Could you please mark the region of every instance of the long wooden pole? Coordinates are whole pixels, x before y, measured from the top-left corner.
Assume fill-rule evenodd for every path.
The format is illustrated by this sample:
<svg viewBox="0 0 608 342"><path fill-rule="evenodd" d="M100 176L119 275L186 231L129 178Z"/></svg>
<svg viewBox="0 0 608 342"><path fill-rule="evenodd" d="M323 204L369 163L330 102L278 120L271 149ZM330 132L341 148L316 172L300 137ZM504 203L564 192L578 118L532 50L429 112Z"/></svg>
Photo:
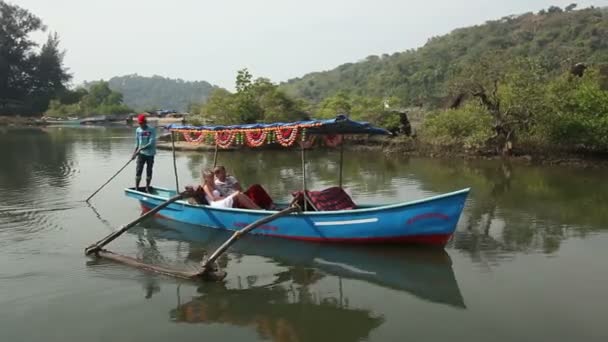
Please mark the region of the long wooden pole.
<svg viewBox="0 0 608 342"><path fill-rule="evenodd" d="M343 164L344 144L344 136L343 134L341 138L340 151L340 157L339 176L339 187L342 188L343 178Z"/></svg>
<svg viewBox="0 0 608 342"><path fill-rule="evenodd" d="M216 261L219 256L227 250L229 246L236 242L239 238L253 230L258 227L264 224L274 220L280 217L288 215L294 212L299 211L299 207L294 205L287 208L272 215L268 216L256 221L237 231L225 242L207 259L202 263L202 270L198 275L202 275L210 270L210 266Z"/></svg>
<svg viewBox="0 0 608 342"><path fill-rule="evenodd" d="M177 169L176 163L175 144L175 135L173 131L171 131L172 152L173 160L174 173L175 177L176 187L176 192L179 193L179 185Z"/></svg>
<svg viewBox="0 0 608 342"><path fill-rule="evenodd" d="M106 245L140 222L155 214L166 207L172 203L176 201L184 198L190 195L190 192L182 192L170 198L156 207L127 224L117 231L111 233L107 236L90 246L85 249L85 255L89 255L95 253L99 251Z"/></svg>
<svg viewBox="0 0 608 342"><path fill-rule="evenodd" d="M85 200L85 202L89 202L89 200L93 197L111 181L127 167L134 159L135 158L132 158L122 167L111 177L100 187L92 194Z"/></svg>

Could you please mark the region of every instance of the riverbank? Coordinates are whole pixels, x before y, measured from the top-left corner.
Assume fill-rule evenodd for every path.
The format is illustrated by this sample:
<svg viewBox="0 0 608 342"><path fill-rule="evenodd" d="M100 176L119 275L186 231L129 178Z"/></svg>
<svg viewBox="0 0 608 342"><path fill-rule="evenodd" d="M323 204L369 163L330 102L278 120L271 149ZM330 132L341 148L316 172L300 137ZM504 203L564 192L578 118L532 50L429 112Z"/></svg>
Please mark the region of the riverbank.
<svg viewBox="0 0 608 342"><path fill-rule="evenodd" d="M43 126L47 124L39 118L33 117L8 116L0 116L0 126Z"/></svg>
<svg viewBox="0 0 608 342"><path fill-rule="evenodd" d="M362 150L382 151L387 154L396 154L412 156L438 158L451 158L497 160L506 160L521 163L543 165L555 165L572 166L588 168L608 168L608 153L604 152L581 150L570 150L563 148L524 144L513 149L512 155L503 155L491 149L481 150L467 150L461 146L436 146L425 144L414 138L406 137L387 138L383 137L372 137L368 139L363 138L352 141L352 148Z"/></svg>

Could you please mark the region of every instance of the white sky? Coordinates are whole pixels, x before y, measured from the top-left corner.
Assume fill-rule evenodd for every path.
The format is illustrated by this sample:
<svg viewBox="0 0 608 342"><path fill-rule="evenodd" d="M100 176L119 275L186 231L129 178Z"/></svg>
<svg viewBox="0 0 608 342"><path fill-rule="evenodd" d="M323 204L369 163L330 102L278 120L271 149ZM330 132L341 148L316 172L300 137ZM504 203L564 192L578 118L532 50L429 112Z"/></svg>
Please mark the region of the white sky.
<svg viewBox="0 0 608 342"><path fill-rule="evenodd" d="M237 69L246 67L257 77L263 76L279 82L311 72L331 69L341 64L360 60L371 54L391 53L421 46L431 37L447 33L456 28L478 24L507 15L539 10L554 5L563 7L575 1L581 7L608 5L608 0L577 1L573 0L472 0L462 1L440 0L411 1L405 0L214 0L99 0L7 0L29 10L41 18L51 31L57 31L61 39L61 47L67 50L65 61L76 83L135 73L146 76L156 75L187 80L203 80L232 90ZM39 35L36 40L45 40Z"/></svg>

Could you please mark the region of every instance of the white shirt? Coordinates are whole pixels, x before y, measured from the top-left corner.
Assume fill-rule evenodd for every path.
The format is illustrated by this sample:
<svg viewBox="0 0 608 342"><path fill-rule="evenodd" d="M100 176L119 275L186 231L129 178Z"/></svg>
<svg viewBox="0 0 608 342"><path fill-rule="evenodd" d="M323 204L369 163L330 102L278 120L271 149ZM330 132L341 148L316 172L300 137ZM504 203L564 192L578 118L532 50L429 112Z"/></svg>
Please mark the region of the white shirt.
<svg viewBox="0 0 608 342"><path fill-rule="evenodd" d="M221 196L227 196L235 192L234 185L238 183L237 179L235 177L231 176L227 176L224 182L222 182L218 179L216 177L214 182L216 189L220 191Z"/></svg>

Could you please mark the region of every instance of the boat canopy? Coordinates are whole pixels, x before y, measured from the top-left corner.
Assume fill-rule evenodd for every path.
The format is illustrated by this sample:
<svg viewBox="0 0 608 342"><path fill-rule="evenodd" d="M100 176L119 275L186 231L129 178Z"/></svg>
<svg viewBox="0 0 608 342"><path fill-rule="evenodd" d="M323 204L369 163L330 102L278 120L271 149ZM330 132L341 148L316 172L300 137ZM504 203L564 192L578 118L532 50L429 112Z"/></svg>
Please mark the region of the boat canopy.
<svg viewBox="0 0 608 342"><path fill-rule="evenodd" d="M175 124L171 124L164 127L172 131L191 131L204 132L233 131L237 132L263 130L290 129L294 128L303 129L307 129L307 134L325 134L329 135L342 134L361 134L384 135L390 135L390 132L384 129L373 126L367 122L355 121L348 119L345 115L340 115L333 119L317 120L317 119L284 123L285 122L268 123L262 123L231 125L208 125L198 126Z"/></svg>
<svg viewBox="0 0 608 342"><path fill-rule="evenodd" d="M309 141L308 137L320 135L325 136L328 141L335 137L340 138L344 135L364 134L373 135L390 135L390 132L382 128L374 127L369 122L353 121L343 115L339 115L335 118L324 120L310 120L289 122L262 123L221 126L199 126L171 124L164 127L170 131L183 134L185 141L198 144L204 142L216 145L222 148L227 148L233 145L244 145L256 147L266 144L277 143L286 147L293 145L296 140L301 143Z"/></svg>
<svg viewBox="0 0 608 342"><path fill-rule="evenodd" d="M322 135L327 137L358 134L377 135L390 135L389 131L373 126L369 123L350 120L345 115L340 115L333 119L319 120L309 120L286 123L282 122L233 125L209 125L199 126L175 124L171 124L164 127L172 132L182 133L186 141L194 143L200 143L205 142L217 145L222 148L226 148L234 144L239 145L247 145L253 147L257 147L264 144L277 143L285 147L290 146L296 141L305 142L308 136Z"/></svg>

